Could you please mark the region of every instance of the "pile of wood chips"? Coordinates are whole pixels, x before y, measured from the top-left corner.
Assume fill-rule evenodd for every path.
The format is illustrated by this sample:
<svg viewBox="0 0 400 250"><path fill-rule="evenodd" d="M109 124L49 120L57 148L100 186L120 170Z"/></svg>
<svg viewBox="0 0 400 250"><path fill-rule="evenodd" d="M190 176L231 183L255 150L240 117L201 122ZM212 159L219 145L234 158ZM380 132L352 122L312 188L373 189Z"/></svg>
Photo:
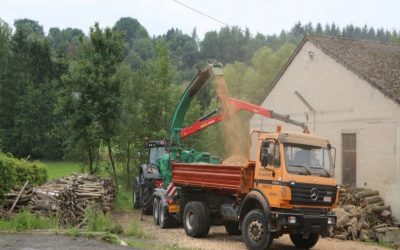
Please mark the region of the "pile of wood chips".
<svg viewBox="0 0 400 250"><path fill-rule="evenodd" d="M245 158L239 155L231 155L231 156L225 159L222 163L223 165L238 166L245 166L246 160Z"/></svg>
<svg viewBox="0 0 400 250"><path fill-rule="evenodd" d="M386 205L380 196L378 191L364 188L345 187L340 189L339 199L339 206L333 210L337 217L337 222L336 229L331 234L331 236L339 239L346 240L346 239L367 241L368 240L380 240L380 235L388 231L400 230L397 224L393 220L390 206Z"/></svg>
<svg viewBox="0 0 400 250"><path fill-rule="evenodd" d="M110 179L101 179L95 176L83 174L74 174L65 178L49 182L36 188L26 187L13 210L15 212L25 209L39 215L49 217L58 214L62 224L66 224L83 226L85 223L85 209L89 206L93 205L105 212L111 211L116 192L114 182ZM15 189L6 195L6 199L3 206L3 213L9 210L20 192L20 189Z"/></svg>

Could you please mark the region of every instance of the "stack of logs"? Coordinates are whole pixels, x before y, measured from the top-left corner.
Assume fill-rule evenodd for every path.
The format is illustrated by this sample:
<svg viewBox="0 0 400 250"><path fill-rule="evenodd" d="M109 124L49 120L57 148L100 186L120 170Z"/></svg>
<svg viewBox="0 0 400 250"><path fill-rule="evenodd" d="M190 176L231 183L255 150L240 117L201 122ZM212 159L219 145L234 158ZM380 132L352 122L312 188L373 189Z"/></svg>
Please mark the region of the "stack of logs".
<svg viewBox="0 0 400 250"><path fill-rule="evenodd" d="M339 207L334 209L334 211L337 217L337 223L335 231L330 235L336 238L344 240L348 239L353 240L377 240L377 234L387 230L399 230L393 222L390 206L385 205L383 200L379 195L379 191L361 188L347 187L349 188L340 188L340 194Z"/></svg>
<svg viewBox="0 0 400 250"><path fill-rule="evenodd" d="M50 182L36 188L26 187L16 205L13 211L17 212L23 209L29 210L33 213L43 216L49 217L58 214L62 224L77 225L82 226L85 222L85 209L89 206L96 206L105 212L111 211L115 196L115 189L114 182L110 179L101 179L97 177L83 174L75 174L68 177ZM4 212L9 210L20 192L19 188L14 190L6 195L6 199L3 206Z"/></svg>
<svg viewBox="0 0 400 250"><path fill-rule="evenodd" d="M75 176L71 176L68 181L72 184L63 189L60 193L59 199L61 223L75 225L84 223L85 213L85 209L89 206L96 206L104 212L110 211L114 200L115 190L114 182L109 179L101 180L94 176L82 176L82 175L77 178Z"/></svg>
<svg viewBox="0 0 400 250"><path fill-rule="evenodd" d="M23 191L20 196L19 196L21 189L21 188L22 187L13 189L12 191L6 194L5 195L5 199L3 205L3 210L8 211L9 211L14 203L18 196L19 198L14 208L13 207L13 211L19 211L29 205L33 196L33 188L31 185L27 185Z"/></svg>

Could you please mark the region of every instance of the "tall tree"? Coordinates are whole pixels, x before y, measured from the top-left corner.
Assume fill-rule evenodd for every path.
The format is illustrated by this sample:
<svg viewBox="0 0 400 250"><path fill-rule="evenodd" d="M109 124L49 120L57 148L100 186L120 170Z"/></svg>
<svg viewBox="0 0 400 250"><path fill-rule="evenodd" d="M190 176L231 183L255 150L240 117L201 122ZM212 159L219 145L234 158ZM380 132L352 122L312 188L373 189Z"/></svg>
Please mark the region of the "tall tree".
<svg viewBox="0 0 400 250"><path fill-rule="evenodd" d="M7 132L7 128L11 125L9 124L10 120L8 119L13 119L11 114L7 108L9 107L9 103L7 103L7 96L10 94L8 89L9 87L5 80L6 72L11 54L11 29L7 23L0 19L0 117L3 117L0 120L0 151L3 143L2 140Z"/></svg>
<svg viewBox="0 0 400 250"><path fill-rule="evenodd" d="M15 25L16 29L11 41L12 54L2 83L3 94L0 108L4 116L1 118L8 121L2 124L3 138L3 143L6 150L18 156L30 156L34 158L45 157L51 157L55 154L53 140L51 132L53 125L53 112L55 101L55 94L54 81L56 77L54 71L54 67L51 57L50 49L46 40L43 35L43 28L35 21L25 19L15 21Z"/></svg>
<svg viewBox="0 0 400 250"><path fill-rule="evenodd" d="M121 111L121 80L116 72L123 59L123 39L121 33L113 31L109 28L101 29L98 23L96 23L90 30L90 41L85 41L81 38L81 49L79 60L72 66L67 78L70 82L75 84L71 88L72 96L75 96L76 108L72 116L73 119L72 126L75 133L75 138L83 143L86 147L89 160L90 170L93 173L93 160L101 139L103 140L107 147L115 181L117 185L116 168L112 150L112 140L116 137Z"/></svg>
<svg viewBox="0 0 400 250"><path fill-rule="evenodd" d="M100 129L101 135L107 146L110 161L112 166L114 177L117 187L118 187L115 162L114 162L112 150L112 140L117 135L118 129L118 123L121 112L121 81L117 74L117 69L123 59L123 42L121 33L117 32L113 32L110 28L100 29L99 24L97 23L90 29L91 53L92 53L91 62L94 69L92 73L92 80L96 83L95 87L98 93L97 100L93 100L95 104L95 112Z"/></svg>

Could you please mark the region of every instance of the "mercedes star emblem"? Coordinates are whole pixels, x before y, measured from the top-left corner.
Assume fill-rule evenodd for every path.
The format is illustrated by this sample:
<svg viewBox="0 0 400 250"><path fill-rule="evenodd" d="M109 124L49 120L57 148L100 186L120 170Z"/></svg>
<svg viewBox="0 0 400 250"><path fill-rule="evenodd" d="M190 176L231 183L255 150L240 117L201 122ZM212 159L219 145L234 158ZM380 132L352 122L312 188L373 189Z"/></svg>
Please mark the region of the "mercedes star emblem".
<svg viewBox="0 0 400 250"><path fill-rule="evenodd" d="M310 192L310 196L313 201L316 201L318 198L318 190L316 188L312 188Z"/></svg>

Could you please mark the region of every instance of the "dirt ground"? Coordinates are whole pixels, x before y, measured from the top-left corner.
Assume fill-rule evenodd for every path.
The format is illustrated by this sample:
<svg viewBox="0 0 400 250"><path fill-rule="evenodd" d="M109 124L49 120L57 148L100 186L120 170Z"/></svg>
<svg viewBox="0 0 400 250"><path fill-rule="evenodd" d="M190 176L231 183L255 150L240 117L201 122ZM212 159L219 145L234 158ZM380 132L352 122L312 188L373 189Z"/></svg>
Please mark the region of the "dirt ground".
<svg viewBox="0 0 400 250"><path fill-rule="evenodd" d="M230 236L225 232L225 228L222 226L215 226L211 228L207 238L197 239L191 238L186 235L183 228L160 229L159 227L153 224L153 220L151 216L143 216L143 220L141 224L145 232L152 234L158 239L162 239L162 242L172 245L193 249L237 250L246 248L241 236ZM319 250L346 249L360 249L364 250L381 249L387 249L382 247L361 242L347 241L343 241L327 238L325 239L320 239L316 246L312 249ZM124 227L128 227L130 223L135 220L140 221L140 214L138 210L133 212L123 213L118 213L114 214L114 219ZM278 249L283 250L296 249L291 242L289 236L282 236L281 238L274 240L271 249Z"/></svg>

